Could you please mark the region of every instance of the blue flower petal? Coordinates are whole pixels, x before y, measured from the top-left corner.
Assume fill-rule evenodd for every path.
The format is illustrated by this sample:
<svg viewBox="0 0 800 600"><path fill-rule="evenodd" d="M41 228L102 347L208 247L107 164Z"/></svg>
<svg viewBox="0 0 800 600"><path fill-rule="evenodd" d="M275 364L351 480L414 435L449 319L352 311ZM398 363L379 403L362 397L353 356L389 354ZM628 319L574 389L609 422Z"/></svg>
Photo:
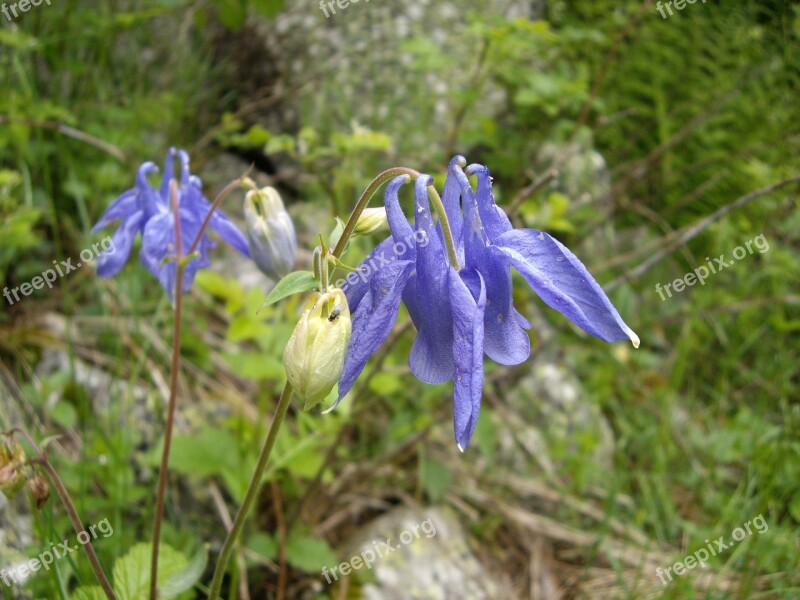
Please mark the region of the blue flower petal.
<svg viewBox="0 0 800 600"><path fill-rule="evenodd" d="M515 267L547 305L563 314L587 332L607 342L613 342L629 339L636 348L639 344L639 338L624 322L600 286L576 256L560 242L545 233L530 229L509 231L499 237L492 251L507 264Z"/></svg>
<svg viewBox="0 0 800 600"><path fill-rule="evenodd" d="M504 233L512 229L512 224L503 210L497 206L491 190L492 186L489 169L482 165L472 164L467 169L467 173L476 175L477 181L476 197L479 213L486 235L491 242Z"/></svg>
<svg viewBox="0 0 800 600"><path fill-rule="evenodd" d="M443 188L442 201L451 230L456 247L460 246L462 239L462 212L461 208L462 196L462 190L466 188L471 188L468 180L462 169L466 164L466 160L463 156L457 155L451 159L448 167L448 171Z"/></svg>
<svg viewBox="0 0 800 600"><path fill-rule="evenodd" d="M491 359L500 364L507 365L515 365L524 362L530 356L530 340L519 320L518 314L513 305L513 293L511 272L509 267L490 252L489 248L491 243L487 236L476 199L470 188L466 188L462 194L465 225L468 229L464 231L465 260L467 267L479 271L486 285L485 331L484 350ZM488 172L484 172L479 178L484 180L483 196L482 200L486 203ZM496 220L495 226L499 227L503 224Z"/></svg>
<svg viewBox="0 0 800 600"><path fill-rule="evenodd" d="M92 231L96 232L103 228L113 221L120 219L124 219L139 211L139 194L136 189L132 189L125 192L110 205L103 214L98 222L93 226Z"/></svg>
<svg viewBox="0 0 800 600"><path fill-rule="evenodd" d="M408 175L402 175L391 180L386 189L384 197L384 202L387 214L387 218L392 236L397 242L401 241L405 243L406 240L414 241L414 233L403 212L400 207L398 195L400 187L409 181Z"/></svg>
<svg viewBox="0 0 800 600"><path fill-rule="evenodd" d="M170 191L170 182L174 177L174 158L177 151L175 148L170 148L168 151L164 161L164 170L162 175L162 179L159 191L159 195L162 201L166 203L167 206L171 206Z"/></svg>
<svg viewBox="0 0 800 600"><path fill-rule="evenodd" d="M415 255L414 248L404 246L404 251L398 254L394 250L401 250L400 246L395 246L394 238L389 236L378 245L358 266L356 272L347 273L342 282L337 281L336 285L344 291L347 298L350 311L354 313L363 297L369 288L369 283L373 274L377 272L385 266L399 259L412 261Z"/></svg>
<svg viewBox="0 0 800 600"><path fill-rule="evenodd" d="M154 200L155 190L149 184L147 180L148 175L158 171L158 167L153 162L146 162L139 167L137 174L135 187L125 192L110 205L91 230L98 231L110 223L118 219L124 219L143 209L149 201Z"/></svg>
<svg viewBox="0 0 800 600"><path fill-rule="evenodd" d="M418 232L424 232L426 244L418 243L416 250L416 276L415 289L416 301L406 302L417 330L417 335L410 352L409 365L415 376L427 383L436 384L451 380L454 372L452 315L447 291L448 281L447 259L443 245L435 230L428 202L427 187L433 179L424 175L417 178L415 186L415 223Z"/></svg>
<svg viewBox="0 0 800 600"><path fill-rule="evenodd" d="M415 264L410 261L397 260L374 273L369 283L369 293L365 294L352 317L352 333L343 368L342 377L339 383L339 397L335 405L349 392L368 361L390 333L398 314L402 291Z"/></svg>
<svg viewBox="0 0 800 600"><path fill-rule="evenodd" d="M449 297L452 305L454 341L453 350L455 361L454 394L454 427L456 443L462 452L467 448L476 427L480 411L483 381L483 354L484 310L486 303L486 288L479 273L468 268L457 273L452 266L449 270Z"/></svg>
<svg viewBox="0 0 800 600"><path fill-rule="evenodd" d="M174 299L177 269L175 260L164 260L170 257L176 256L177 250L175 244L174 218L172 213L164 213L151 219L145 226L140 254L141 262L159 281L168 294L170 299ZM204 236L197 249L201 256L188 262L184 269L182 285L184 291L188 291L198 270L211 264L207 253L212 243ZM200 223L194 219L181 216L181 227L182 251L187 252L200 227Z"/></svg>
<svg viewBox="0 0 800 600"><path fill-rule="evenodd" d="M119 226L112 236L111 239L113 243L112 250L104 252L97 257L97 274L102 277L110 277L118 273L123 267L129 258L134 239L141 228L144 217L144 212L140 211L128 216Z"/></svg>
<svg viewBox="0 0 800 600"><path fill-rule="evenodd" d="M524 328L531 325L513 307L513 292L510 268L490 252L488 248L481 248L483 258L477 269L483 277L487 290L487 300L485 312L485 331L484 350L491 359L502 365L517 365L527 360L530 355L530 339Z"/></svg>

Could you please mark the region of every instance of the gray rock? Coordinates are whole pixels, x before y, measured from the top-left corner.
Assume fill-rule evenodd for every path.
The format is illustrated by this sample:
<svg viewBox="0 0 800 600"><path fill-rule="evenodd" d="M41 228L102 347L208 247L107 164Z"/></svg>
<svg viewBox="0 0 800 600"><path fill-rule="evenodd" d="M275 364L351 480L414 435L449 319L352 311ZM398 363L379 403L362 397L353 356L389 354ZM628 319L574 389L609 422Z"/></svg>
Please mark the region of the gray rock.
<svg viewBox="0 0 800 600"><path fill-rule="evenodd" d="M322 10L318 0L288 3L280 15L271 21L258 21L256 28L270 54L274 55L278 71L284 74L286 90L298 90L279 112L266 116L271 126L301 122L305 125L331 127L336 131L348 130L354 121L375 131L402 132L395 141L399 155L404 156L421 151L431 152L431 128L420 124L450 123L453 98L470 86L480 49L469 29L470 14L478 14L487 21L494 17L517 18L534 18L541 12L542 2L527 0L473 0L469 3L425 0L410 3L402 0L351 1L345 9ZM505 95L499 87L488 82L472 114L491 115L503 109Z"/></svg>
<svg viewBox="0 0 800 600"><path fill-rule="evenodd" d="M529 457L534 457L545 471L556 475L566 458L577 458L595 466L598 473L613 468L614 436L610 426L597 405L588 399L579 381L569 371L567 366L559 362L539 357L534 359L530 374L521 380L507 396L508 415L504 415L504 424L514 432L514 436L501 436L501 449L504 457L516 471L528 473ZM524 449L524 456L520 451L520 444Z"/></svg>
<svg viewBox="0 0 800 600"><path fill-rule="evenodd" d="M369 570L363 565L353 574L367 581L362 588L362 597L366 600L450 600L477 600L501 598L500 586L478 561L468 544L468 538L462 526L451 511L435 507L417 509L401 507L373 521L349 540L343 547L342 560L348 561L357 556L369 558L371 551L376 557ZM389 551L385 545L388 541L397 550Z"/></svg>

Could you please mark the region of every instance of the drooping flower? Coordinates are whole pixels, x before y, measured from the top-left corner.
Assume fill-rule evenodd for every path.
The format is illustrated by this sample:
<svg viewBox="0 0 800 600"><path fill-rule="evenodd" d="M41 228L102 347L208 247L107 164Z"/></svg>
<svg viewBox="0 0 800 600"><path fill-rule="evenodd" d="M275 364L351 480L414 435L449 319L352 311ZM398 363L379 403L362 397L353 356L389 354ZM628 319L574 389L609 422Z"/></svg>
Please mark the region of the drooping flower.
<svg viewBox="0 0 800 600"><path fill-rule="evenodd" d="M294 267L298 247L296 235L292 220L285 208L282 200L276 189L270 186L248 192L245 199L244 212L247 223L247 235L250 247L251 256L261 271L276 281L290 273Z"/></svg>
<svg viewBox="0 0 800 600"><path fill-rule="evenodd" d="M410 238L411 229L400 209L397 193L405 178L397 178L386 187L385 202L392 235L372 252L359 268L379 258L386 266L370 273L366 280L348 289L348 299L353 316L353 331L339 387L339 401L352 387L366 363L388 335L403 299L417 331L409 359L410 370L422 381L435 384L454 379L454 424L457 446L462 450L468 446L478 420L482 394L484 353L500 364L517 365L528 358L531 344L525 330L531 325L513 306L511 266L517 270L546 304L557 310L592 335L610 343L628 339L638 348L639 340L635 333L626 325L597 282L574 254L546 233L530 229L514 229L505 213L496 205L491 190L491 179L487 167L471 164L464 173L465 159L457 155L450 163L442 199L458 255L459 268L448 264L441 226L433 224L427 198L428 175L417 178L415 196L415 223L418 230L426 231L428 242L401 256L394 255L394 240ZM473 191L466 173L477 176L477 191Z"/></svg>
<svg viewBox="0 0 800 600"><path fill-rule="evenodd" d="M189 172L189 155L184 151L171 148L167 154L160 188L156 189L148 182L148 176L159 171L153 162L145 162L138 170L134 187L124 193L110 205L93 228L94 232L117 220L122 220L112 236L113 244L112 249L101 254L97 262L98 276L109 277L116 275L126 263L137 234L142 234L141 261L159 281L172 300L174 294L177 266L175 260L164 260L176 255L175 223L170 194L170 183L174 176L174 157L179 157L181 167L177 201L181 232L182 252L187 254L212 206L203 195L201 180ZM249 251L245 237L223 212L217 208L210 218L209 225L223 240L249 258ZM204 233L196 249L200 257L188 262L183 272L183 290L188 291L198 270L210 265L208 251L217 245Z"/></svg>

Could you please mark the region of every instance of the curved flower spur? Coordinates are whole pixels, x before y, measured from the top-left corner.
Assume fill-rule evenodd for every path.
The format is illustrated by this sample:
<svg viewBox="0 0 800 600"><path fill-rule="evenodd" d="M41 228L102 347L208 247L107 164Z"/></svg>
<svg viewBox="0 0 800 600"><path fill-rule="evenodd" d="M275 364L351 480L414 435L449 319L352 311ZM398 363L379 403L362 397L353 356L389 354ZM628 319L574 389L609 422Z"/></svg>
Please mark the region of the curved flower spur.
<svg viewBox="0 0 800 600"><path fill-rule="evenodd" d="M410 370L421 380L431 384L454 380L454 423L456 443L462 452L469 445L479 416L482 394L484 353L502 365L518 365L530 356L529 323L513 306L511 267L515 268L549 307L556 309L588 333L609 343L628 339L638 348L640 338L626 325L598 283L572 251L546 233L531 229L514 229L505 213L494 202L489 171L485 166L472 164L464 172L465 158L456 155L450 162L442 199L459 265L447 260L442 224L432 222L426 189L433 179L426 175L418 176L415 186L415 227L425 234L426 244L419 243L399 256L394 249L396 240L417 239L399 206L398 191L410 179L407 174L393 179L386 188L385 203L391 234L358 267L369 275L346 290L352 316L352 335L345 359L337 404L349 392L366 363L389 335L403 300L417 331L409 359ZM365 267L377 258L383 266L376 270ZM466 175L475 175L477 184L474 191Z"/></svg>

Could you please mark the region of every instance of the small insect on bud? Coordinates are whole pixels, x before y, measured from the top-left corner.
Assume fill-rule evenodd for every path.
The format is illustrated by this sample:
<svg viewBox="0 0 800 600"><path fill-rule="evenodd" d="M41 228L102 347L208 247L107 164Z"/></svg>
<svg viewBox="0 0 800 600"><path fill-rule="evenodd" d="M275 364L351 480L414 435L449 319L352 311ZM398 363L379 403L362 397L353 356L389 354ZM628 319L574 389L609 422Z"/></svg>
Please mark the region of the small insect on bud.
<svg viewBox="0 0 800 600"><path fill-rule="evenodd" d="M261 189L248 192L245 199L244 212L247 223L247 234L250 253L260 270L274 280L278 281L293 270L297 251L297 239L292 220L285 208L280 196L275 188L267 186Z"/></svg>
<svg viewBox="0 0 800 600"><path fill-rule="evenodd" d="M351 333L351 318L347 300L343 291L337 288L333 288L325 293L314 293L288 342L284 352L283 361L288 380L297 395L306 401L304 410L308 410L323 401L340 378Z"/></svg>
<svg viewBox="0 0 800 600"><path fill-rule="evenodd" d="M22 488L25 483L25 477L22 471L26 461L26 456L22 446L8 439L0 444L0 492L11 498Z"/></svg>
<svg viewBox="0 0 800 600"><path fill-rule="evenodd" d="M27 481L27 486L35 502L37 509L41 509L46 503L50 496L50 490L49 485L44 477L40 474L36 474L35 476Z"/></svg>
<svg viewBox="0 0 800 600"><path fill-rule="evenodd" d="M381 229L388 228L388 220L385 207L379 207L377 208L366 208L361 214L356 224L354 235L366 235Z"/></svg>

